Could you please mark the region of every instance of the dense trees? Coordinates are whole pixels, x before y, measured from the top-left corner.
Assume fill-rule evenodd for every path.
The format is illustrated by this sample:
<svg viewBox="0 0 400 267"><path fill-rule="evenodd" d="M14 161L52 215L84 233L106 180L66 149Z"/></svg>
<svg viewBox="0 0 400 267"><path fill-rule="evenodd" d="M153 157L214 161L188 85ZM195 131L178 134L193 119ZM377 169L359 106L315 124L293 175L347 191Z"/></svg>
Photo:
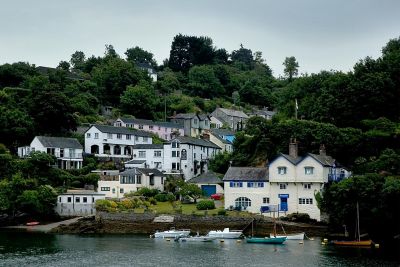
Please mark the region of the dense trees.
<svg viewBox="0 0 400 267"><path fill-rule="evenodd" d="M293 77L297 76L298 72L298 69L299 65L294 56L290 56L292 57L286 57L284 63L283 61L284 69L284 74L288 77L289 81L292 81Z"/></svg>

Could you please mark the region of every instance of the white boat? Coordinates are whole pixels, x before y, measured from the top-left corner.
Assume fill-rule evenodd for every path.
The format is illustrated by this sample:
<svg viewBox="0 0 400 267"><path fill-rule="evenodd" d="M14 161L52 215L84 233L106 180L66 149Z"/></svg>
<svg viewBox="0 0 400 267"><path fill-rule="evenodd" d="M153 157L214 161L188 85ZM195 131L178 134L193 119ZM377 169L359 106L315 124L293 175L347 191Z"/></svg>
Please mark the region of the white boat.
<svg viewBox="0 0 400 267"><path fill-rule="evenodd" d="M304 240L305 234L304 232L300 233L292 234L280 235L276 235L277 239L279 236L279 238L282 237L286 237L287 240ZM270 236L272 237L275 235L271 233Z"/></svg>
<svg viewBox="0 0 400 267"><path fill-rule="evenodd" d="M185 242L210 242L217 239L215 238L217 237L203 236L191 236L187 237L182 237L178 238L178 241Z"/></svg>
<svg viewBox="0 0 400 267"><path fill-rule="evenodd" d="M242 230L231 230L228 228L224 228L224 230L223 231L219 230L214 231L210 231L207 236L211 237L227 239L237 239L241 237L243 235Z"/></svg>
<svg viewBox="0 0 400 267"><path fill-rule="evenodd" d="M156 232L154 235L155 238L175 238L184 237L188 237L190 233L190 231L189 229L185 229L177 230L173 228L172 229L165 231Z"/></svg>

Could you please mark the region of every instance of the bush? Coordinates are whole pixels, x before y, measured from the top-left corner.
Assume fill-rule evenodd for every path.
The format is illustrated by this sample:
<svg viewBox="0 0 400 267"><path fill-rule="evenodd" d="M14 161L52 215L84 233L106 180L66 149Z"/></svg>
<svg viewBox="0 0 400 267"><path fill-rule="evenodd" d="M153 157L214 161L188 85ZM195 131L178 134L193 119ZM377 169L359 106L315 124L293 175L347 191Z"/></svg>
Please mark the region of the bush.
<svg viewBox="0 0 400 267"><path fill-rule="evenodd" d="M109 200L97 200L95 204L96 210L99 211L105 211L109 212L116 211L118 204L116 202Z"/></svg>
<svg viewBox="0 0 400 267"><path fill-rule="evenodd" d="M202 200L197 203L196 208L199 210L204 210L215 209L215 205L213 200Z"/></svg>
<svg viewBox="0 0 400 267"><path fill-rule="evenodd" d="M222 210L218 210L217 214L219 215L226 216L227 212L225 209L220 209Z"/></svg>
<svg viewBox="0 0 400 267"><path fill-rule="evenodd" d="M154 198L156 201L161 202L166 202L167 200L167 198L168 194L160 193L156 195L155 194Z"/></svg>
<svg viewBox="0 0 400 267"><path fill-rule="evenodd" d="M155 189L151 189L146 187L142 187L144 188L140 188L136 193L135 191L135 195L143 196L149 198L149 197L153 197L159 193L159 190Z"/></svg>
<svg viewBox="0 0 400 267"><path fill-rule="evenodd" d="M315 222L315 220L310 218L309 214L303 213L292 213L290 214L289 214L285 217L281 218L282 220L287 221L303 223L310 223Z"/></svg>
<svg viewBox="0 0 400 267"><path fill-rule="evenodd" d="M149 200L148 200L151 205L156 205L157 204L157 200L155 198L151 197L150 196Z"/></svg>
<svg viewBox="0 0 400 267"><path fill-rule="evenodd" d="M168 193L167 196L167 201L172 202L176 200L176 198L174 194L170 193Z"/></svg>

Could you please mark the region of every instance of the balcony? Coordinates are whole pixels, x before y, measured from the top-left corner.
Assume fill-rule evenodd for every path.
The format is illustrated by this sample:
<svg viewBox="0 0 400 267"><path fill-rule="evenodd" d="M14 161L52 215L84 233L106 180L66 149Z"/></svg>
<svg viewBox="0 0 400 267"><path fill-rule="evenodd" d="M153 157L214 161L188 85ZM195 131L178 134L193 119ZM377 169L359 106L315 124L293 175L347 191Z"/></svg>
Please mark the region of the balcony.
<svg viewBox="0 0 400 267"><path fill-rule="evenodd" d="M82 159L82 153L70 153L72 154L66 153L62 153L56 152L58 153L54 153L54 155L56 158L67 159Z"/></svg>

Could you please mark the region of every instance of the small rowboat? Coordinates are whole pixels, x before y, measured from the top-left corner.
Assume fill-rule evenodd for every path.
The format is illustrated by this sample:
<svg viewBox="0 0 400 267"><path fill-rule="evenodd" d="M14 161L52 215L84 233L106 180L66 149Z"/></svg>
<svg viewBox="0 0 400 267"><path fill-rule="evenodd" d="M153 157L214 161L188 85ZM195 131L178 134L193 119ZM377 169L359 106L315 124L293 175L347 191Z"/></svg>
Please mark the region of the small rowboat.
<svg viewBox="0 0 400 267"><path fill-rule="evenodd" d="M40 224L40 222L34 221L35 222L29 222L25 224L28 226L35 226Z"/></svg>
<svg viewBox="0 0 400 267"><path fill-rule="evenodd" d="M178 238L178 241L185 242L213 242L211 241L216 240L216 237L202 236L193 236L189 237L182 237Z"/></svg>
<svg viewBox="0 0 400 267"><path fill-rule="evenodd" d="M356 246L354 247L360 246L365 247L372 246L373 243L372 240L364 240L360 241L354 240L356 241L332 241L333 244L339 246Z"/></svg>
<svg viewBox="0 0 400 267"><path fill-rule="evenodd" d="M264 237L266 238L258 237L250 237L252 238L247 238L246 241L248 243L254 243L271 244L282 244L286 241L286 237Z"/></svg>

